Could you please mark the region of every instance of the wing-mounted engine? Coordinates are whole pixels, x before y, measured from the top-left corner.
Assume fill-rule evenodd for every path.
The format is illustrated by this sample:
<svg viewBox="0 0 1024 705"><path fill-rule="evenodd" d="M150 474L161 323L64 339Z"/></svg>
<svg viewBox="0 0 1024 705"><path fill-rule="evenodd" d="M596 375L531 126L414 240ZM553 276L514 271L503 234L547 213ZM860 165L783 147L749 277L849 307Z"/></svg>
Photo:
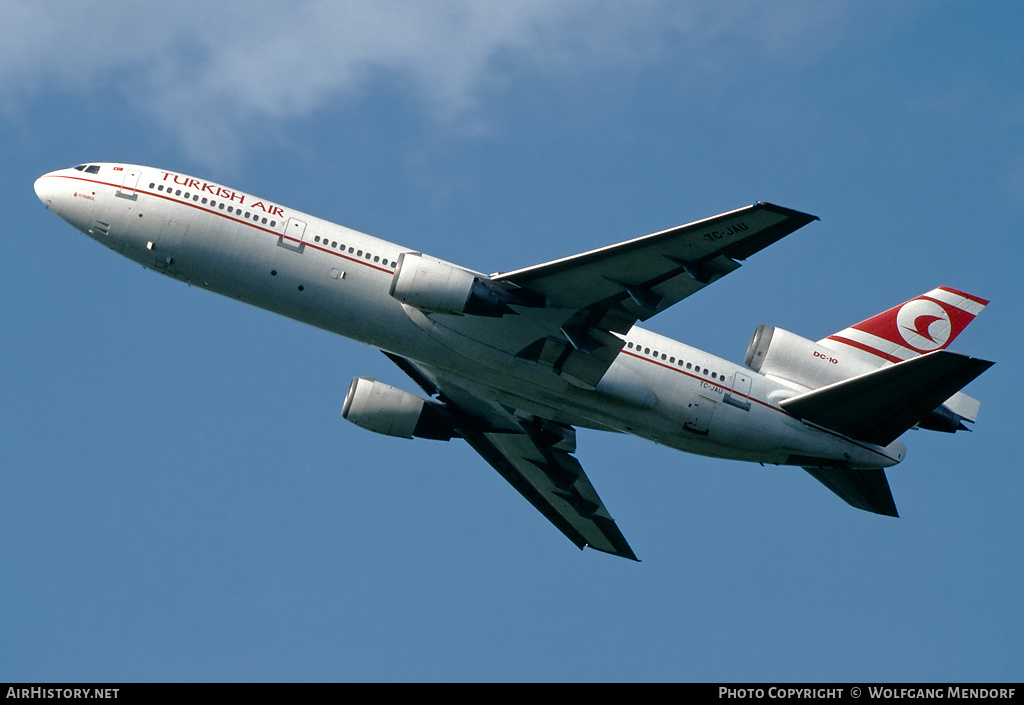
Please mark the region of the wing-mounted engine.
<svg viewBox="0 0 1024 705"><path fill-rule="evenodd" d="M353 380L347 393L341 414L347 420L365 429L385 435L404 438L423 438L448 441L454 434L454 422L439 403L417 396L368 378L359 377Z"/></svg>
<svg viewBox="0 0 1024 705"><path fill-rule="evenodd" d="M401 302L427 312L448 314L498 317L514 312L508 304L538 305L510 284L495 282L484 276L456 266L442 260L419 253L407 252L399 256L389 291L391 296Z"/></svg>
<svg viewBox="0 0 1024 705"><path fill-rule="evenodd" d="M809 340L780 328L759 324L746 351L745 364L751 369L763 375L789 381L810 389L814 389L872 371L879 367L852 355L829 349Z"/></svg>

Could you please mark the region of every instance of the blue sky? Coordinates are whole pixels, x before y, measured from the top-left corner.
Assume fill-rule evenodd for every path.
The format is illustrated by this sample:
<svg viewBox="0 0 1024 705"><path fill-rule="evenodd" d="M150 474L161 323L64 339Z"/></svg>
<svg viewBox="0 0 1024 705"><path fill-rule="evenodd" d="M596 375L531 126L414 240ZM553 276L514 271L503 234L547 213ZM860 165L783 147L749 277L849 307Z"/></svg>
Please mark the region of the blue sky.
<svg viewBox="0 0 1024 705"><path fill-rule="evenodd" d="M1019 390L1021 225L1024 221L1024 110L1019 3L721 2L687 7L671 2L357 2L102 4L8 1L0 34L0 137L7 248L1 263L0 414L0 681L328 680L1020 681L1024 638ZM943 283L993 300L953 348L999 363L966 390L984 402L974 434L908 433L908 459L889 473L900 520L853 511L799 469L762 467L686 455L631 438L581 431L578 457L642 563L577 550L464 444L388 439L344 423L338 412L352 376L369 376L412 390L414 386L379 351L161 277L114 255L57 219L34 198L32 180L53 168L100 160L148 164L205 177L483 271L507 270L565 256L763 200L814 213L822 219L751 258L740 271L647 323L652 329L738 362L760 322L817 339Z"/></svg>

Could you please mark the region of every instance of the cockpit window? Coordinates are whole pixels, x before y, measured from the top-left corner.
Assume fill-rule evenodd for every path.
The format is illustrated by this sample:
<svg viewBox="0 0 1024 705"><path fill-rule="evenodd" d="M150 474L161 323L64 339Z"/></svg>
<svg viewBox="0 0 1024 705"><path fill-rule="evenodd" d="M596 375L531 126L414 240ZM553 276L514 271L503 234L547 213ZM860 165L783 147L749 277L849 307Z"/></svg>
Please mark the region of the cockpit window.
<svg viewBox="0 0 1024 705"><path fill-rule="evenodd" d="M84 173L97 174L100 169L100 165L79 165L72 168L76 170L86 172Z"/></svg>

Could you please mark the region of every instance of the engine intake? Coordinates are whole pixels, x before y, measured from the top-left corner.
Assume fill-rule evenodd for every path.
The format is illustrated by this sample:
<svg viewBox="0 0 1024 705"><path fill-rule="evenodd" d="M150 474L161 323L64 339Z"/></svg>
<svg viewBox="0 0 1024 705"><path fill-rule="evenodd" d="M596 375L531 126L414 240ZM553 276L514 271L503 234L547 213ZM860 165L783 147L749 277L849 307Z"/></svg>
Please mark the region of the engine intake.
<svg viewBox="0 0 1024 705"><path fill-rule="evenodd" d="M365 377L354 378L345 398L341 415L347 420L365 429L385 435L403 438L425 438L437 440L449 440L454 434L454 426L450 417L439 403L409 393Z"/></svg>
<svg viewBox="0 0 1024 705"><path fill-rule="evenodd" d="M467 270L460 268L442 260L415 252L407 252L399 255L389 291L390 295L397 300L421 310L436 313L498 317L513 312L508 303L522 303L514 293Z"/></svg>

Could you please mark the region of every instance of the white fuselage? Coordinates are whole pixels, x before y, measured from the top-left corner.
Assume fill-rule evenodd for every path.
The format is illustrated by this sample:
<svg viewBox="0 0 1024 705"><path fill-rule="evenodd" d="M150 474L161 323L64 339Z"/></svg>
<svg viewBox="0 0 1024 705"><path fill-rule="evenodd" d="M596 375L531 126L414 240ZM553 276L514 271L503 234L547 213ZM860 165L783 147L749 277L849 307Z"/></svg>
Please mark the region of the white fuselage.
<svg viewBox="0 0 1024 705"><path fill-rule="evenodd" d="M622 350L595 391L576 387L537 363L520 359L488 343L493 319L474 321L472 316L426 314L388 295L399 254L412 250L210 182L169 171L131 165L101 164L94 174L77 168L50 172L36 181L36 193L49 208L90 237L147 268L429 365L477 395L566 424L629 433L696 454L775 464L816 464L806 459L826 459L861 468L889 467L903 460L906 451L899 440L882 449L808 424L783 411L778 402L803 390L639 327L631 328Z"/></svg>

